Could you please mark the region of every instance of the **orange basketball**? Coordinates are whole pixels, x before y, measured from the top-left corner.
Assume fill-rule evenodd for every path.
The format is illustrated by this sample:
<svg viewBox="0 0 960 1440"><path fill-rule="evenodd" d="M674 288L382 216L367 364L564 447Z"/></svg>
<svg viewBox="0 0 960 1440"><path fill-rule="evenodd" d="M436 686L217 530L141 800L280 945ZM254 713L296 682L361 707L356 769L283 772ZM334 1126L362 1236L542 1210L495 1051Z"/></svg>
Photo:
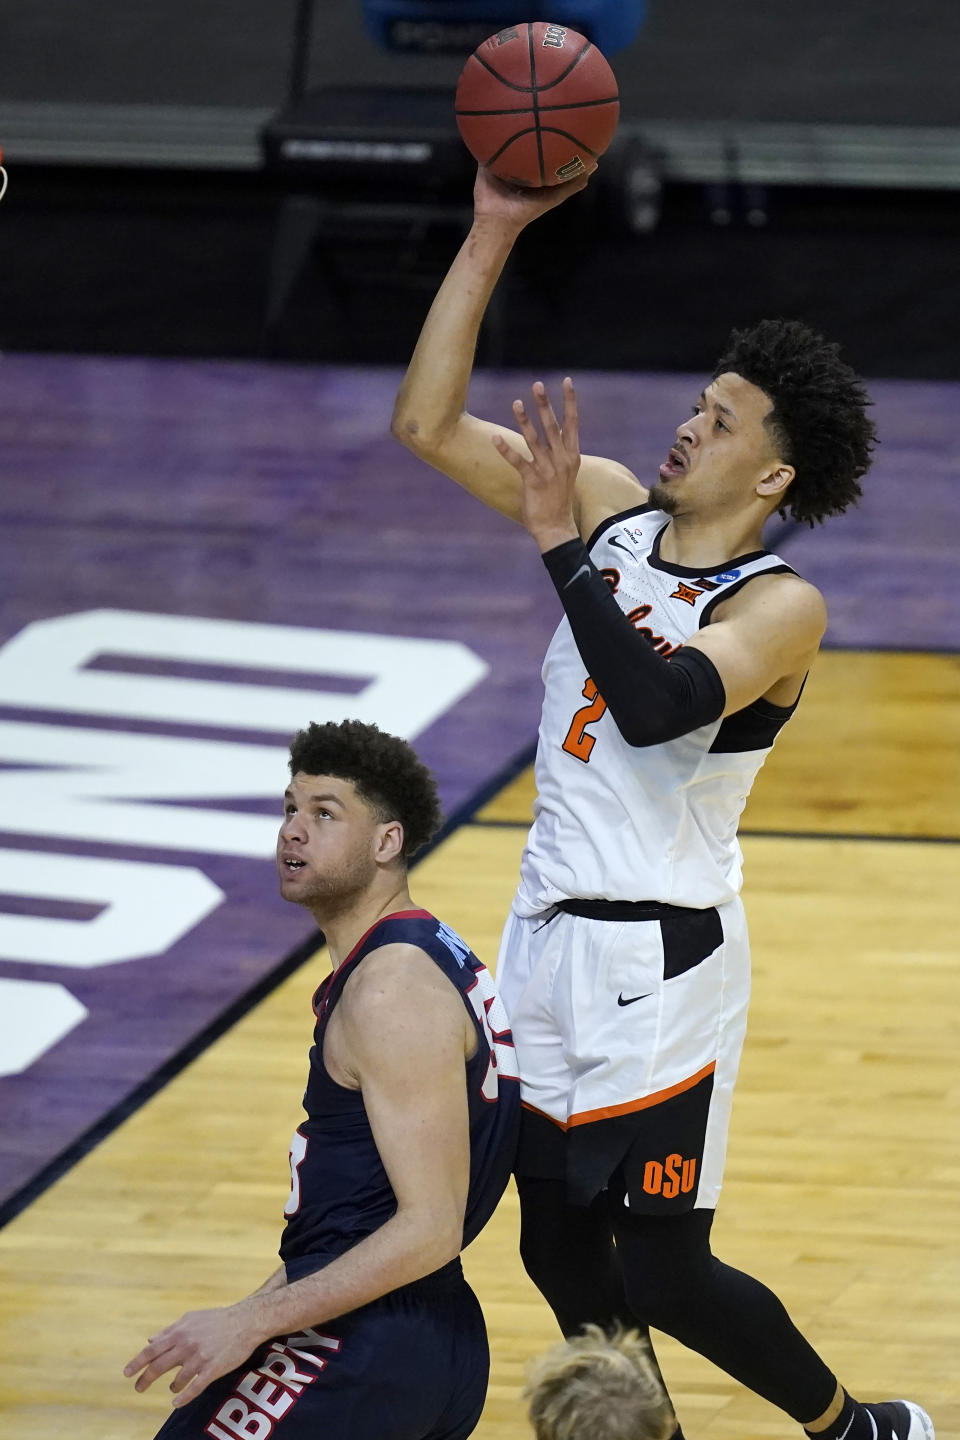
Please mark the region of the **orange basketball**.
<svg viewBox="0 0 960 1440"><path fill-rule="evenodd" d="M548 186L562 183L583 172L586 162L601 155L611 142L619 116L618 88L613 72L601 52L579 33L563 26L534 21L509 27L485 40L466 61L456 90L456 114L460 134L473 156L502 180L521 186Z"/></svg>

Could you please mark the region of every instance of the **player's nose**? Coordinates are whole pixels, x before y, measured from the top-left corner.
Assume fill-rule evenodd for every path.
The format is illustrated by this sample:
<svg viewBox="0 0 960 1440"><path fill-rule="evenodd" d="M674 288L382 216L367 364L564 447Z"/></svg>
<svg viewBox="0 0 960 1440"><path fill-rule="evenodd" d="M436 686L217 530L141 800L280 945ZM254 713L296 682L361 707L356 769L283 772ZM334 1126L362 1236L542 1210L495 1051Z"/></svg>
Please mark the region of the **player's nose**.
<svg viewBox="0 0 960 1440"><path fill-rule="evenodd" d="M298 815L295 813L284 817L279 830L278 841L279 845L291 841L296 842L304 839L304 831Z"/></svg>

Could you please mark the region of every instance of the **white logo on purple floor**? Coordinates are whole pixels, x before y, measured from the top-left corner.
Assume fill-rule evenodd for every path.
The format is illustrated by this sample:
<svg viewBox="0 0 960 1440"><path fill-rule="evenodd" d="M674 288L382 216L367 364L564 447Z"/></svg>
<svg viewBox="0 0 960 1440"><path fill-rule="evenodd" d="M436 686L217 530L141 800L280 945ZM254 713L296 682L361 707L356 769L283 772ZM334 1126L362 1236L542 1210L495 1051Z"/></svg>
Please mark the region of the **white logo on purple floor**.
<svg viewBox="0 0 960 1440"><path fill-rule="evenodd" d="M0 649L0 705L24 709L37 719L0 720L0 829L7 838L0 853L0 960L77 969L160 956L221 905L224 893L196 864L62 853L71 843L272 861L278 817L230 808L241 802L279 801L286 778L287 738L307 722L359 718L413 739L471 691L489 671L484 661L458 642L100 609L32 623ZM0 1074L20 1073L82 1021L87 1012L65 987L45 981L0 980ZM80 916L31 913L57 901L91 912ZM201 733L157 734L119 728L125 722ZM37 840L50 840L56 853L37 849ZM17 849L16 836L29 837L32 845Z"/></svg>

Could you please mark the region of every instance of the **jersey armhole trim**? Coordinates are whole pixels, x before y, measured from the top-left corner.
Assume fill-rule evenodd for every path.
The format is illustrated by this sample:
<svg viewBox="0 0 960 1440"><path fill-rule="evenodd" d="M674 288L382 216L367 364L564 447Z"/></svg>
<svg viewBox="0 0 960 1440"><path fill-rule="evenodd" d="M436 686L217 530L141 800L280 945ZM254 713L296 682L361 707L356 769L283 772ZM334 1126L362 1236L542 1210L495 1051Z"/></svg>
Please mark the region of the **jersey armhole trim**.
<svg viewBox="0 0 960 1440"><path fill-rule="evenodd" d="M761 576L781 573L796 574L794 568L782 562L756 571L731 584L715 595L704 605L699 617L698 629L704 629L709 622L713 612L716 607L730 598L753 580Z"/></svg>

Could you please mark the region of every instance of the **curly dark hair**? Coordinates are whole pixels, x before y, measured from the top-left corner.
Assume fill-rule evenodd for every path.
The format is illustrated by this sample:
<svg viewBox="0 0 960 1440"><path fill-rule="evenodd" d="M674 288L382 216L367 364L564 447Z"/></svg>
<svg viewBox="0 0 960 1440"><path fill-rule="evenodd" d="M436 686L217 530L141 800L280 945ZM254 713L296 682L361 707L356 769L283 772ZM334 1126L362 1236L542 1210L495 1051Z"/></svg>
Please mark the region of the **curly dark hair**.
<svg viewBox="0 0 960 1440"><path fill-rule="evenodd" d="M435 779L407 741L380 730L376 725L350 719L338 723L312 724L296 734L290 744L290 774L329 775L352 782L361 798L376 811L381 820L400 820L404 831L403 857L406 861L434 836L442 820Z"/></svg>
<svg viewBox="0 0 960 1440"><path fill-rule="evenodd" d="M797 320L763 320L751 328L733 331L712 378L733 371L762 390L774 406L765 421L785 462L795 467L796 474L788 489L779 513L812 526L832 514L839 514L860 499L863 491L857 482L870 468L876 428L865 412L872 403L860 378L839 356L839 347Z"/></svg>

